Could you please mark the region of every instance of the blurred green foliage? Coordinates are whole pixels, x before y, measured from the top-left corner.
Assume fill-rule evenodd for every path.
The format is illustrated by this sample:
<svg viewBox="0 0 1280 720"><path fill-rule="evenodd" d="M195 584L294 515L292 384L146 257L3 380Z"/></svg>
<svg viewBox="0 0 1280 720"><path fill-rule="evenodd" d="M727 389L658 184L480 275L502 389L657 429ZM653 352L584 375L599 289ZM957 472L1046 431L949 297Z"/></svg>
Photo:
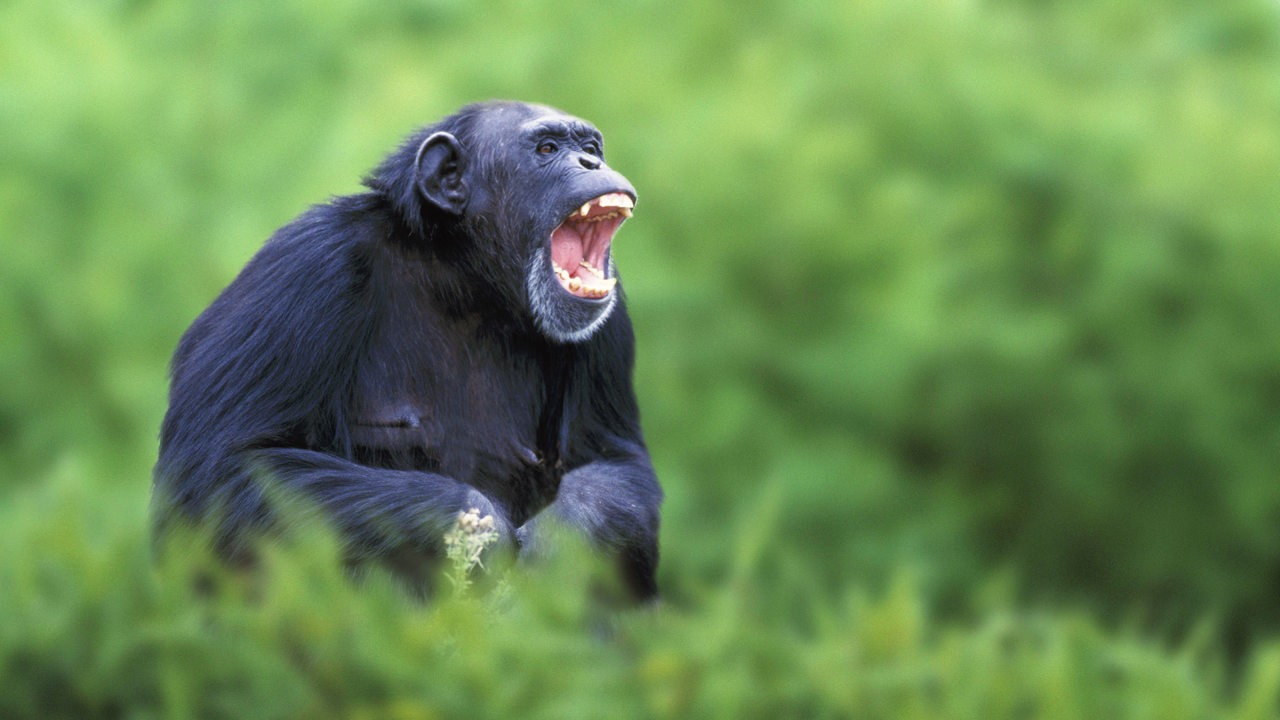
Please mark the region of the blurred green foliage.
<svg viewBox="0 0 1280 720"><path fill-rule="evenodd" d="M1280 7L1274 2L871 0L864 2L454 2L450 0L229 2L21 0L0 5L0 549L0 717L510 717L522 708L534 717L1276 717L1280 692L1280 71ZM642 200L616 244L639 340L637 383L652 453L666 490L662 609L600 618L574 561L513 577L521 592L503 608L468 597L417 608L378 578L357 589L342 579L323 535L274 554L259 588L222 577L199 597L182 578L207 567L196 552L158 574L147 551L146 503L170 352L184 328L272 232L311 203L358 189L358 179L415 126L489 96L539 100L592 120L606 133L610 162L634 180Z"/></svg>

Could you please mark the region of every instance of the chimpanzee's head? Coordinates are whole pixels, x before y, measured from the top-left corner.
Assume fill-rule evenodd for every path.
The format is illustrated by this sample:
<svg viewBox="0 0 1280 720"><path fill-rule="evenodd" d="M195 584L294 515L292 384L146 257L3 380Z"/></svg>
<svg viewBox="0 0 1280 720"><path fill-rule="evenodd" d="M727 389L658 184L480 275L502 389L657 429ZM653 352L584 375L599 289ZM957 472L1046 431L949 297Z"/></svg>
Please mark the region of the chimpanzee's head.
<svg viewBox="0 0 1280 720"><path fill-rule="evenodd" d="M433 126L423 129L380 167L368 184L389 196L412 231L428 242L450 243L483 283L524 308L544 335L561 343L585 340L605 322L618 299L617 277L610 251L613 235L633 209L637 194L627 179L604 163L602 135L589 123L546 106L501 102L469 106Z"/></svg>

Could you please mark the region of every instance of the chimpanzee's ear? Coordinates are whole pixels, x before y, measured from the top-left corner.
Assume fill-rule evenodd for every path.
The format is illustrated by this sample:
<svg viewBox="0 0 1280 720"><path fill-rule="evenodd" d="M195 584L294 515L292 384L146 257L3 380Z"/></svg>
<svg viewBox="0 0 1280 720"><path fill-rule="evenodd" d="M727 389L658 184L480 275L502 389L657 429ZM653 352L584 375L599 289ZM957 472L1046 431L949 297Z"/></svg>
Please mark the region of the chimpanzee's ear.
<svg viewBox="0 0 1280 720"><path fill-rule="evenodd" d="M446 132L435 132L423 141L418 150L415 161L415 184L419 193L429 202L443 211L460 216L466 208L468 197L467 189L463 176L466 158L462 147L454 136Z"/></svg>

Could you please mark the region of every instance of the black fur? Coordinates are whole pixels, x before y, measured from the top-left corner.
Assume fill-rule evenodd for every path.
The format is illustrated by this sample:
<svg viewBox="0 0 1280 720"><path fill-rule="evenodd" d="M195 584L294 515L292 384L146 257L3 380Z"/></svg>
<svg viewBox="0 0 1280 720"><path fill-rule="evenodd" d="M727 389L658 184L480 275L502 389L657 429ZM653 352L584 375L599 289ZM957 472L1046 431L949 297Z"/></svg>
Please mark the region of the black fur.
<svg viewBox="0 0 1280 720"><path fill-rule="evenodd" d="M221 554L232 559L246 557L254 538L275 524L270 504L274 486L314 501L343 534L351 560L383 560L415 583L424 583L441 552L440 539L460 511L473 506L495 517L505 542L528 549L538 544L539 519L550 514L579 529L618 560L624 580L637 598L654 597L660 491L643 441L631 380L635 340L618 287L608 303L575 298L536 274L549 272L549 230L580 204L605 192L635 193L625 179L600 162L582 159L581 133L595 130L550 108L513 103L473 105L415 134L365 181L370 191L316 206L278 231L183 336L173 359L170 405L163 424L152 505L159 539L173 523L210 525ZM573 124L556 158L535 154L527 128L544 118Z"/></svg>

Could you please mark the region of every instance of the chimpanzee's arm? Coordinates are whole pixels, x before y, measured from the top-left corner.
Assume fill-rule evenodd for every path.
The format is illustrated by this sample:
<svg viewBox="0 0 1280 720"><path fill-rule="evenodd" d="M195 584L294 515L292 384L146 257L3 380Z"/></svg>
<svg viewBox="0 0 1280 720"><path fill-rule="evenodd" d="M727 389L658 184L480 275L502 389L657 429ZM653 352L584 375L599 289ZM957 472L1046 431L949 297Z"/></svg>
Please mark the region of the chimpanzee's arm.
<svg viewBox="0 0 1280 720"><path fill-rule="evenodd" d="M566 462L570 470L562 479L556 499L545 510L517 531L524 553L536 554L539 543L537 528L541 518L548 514L586 533L598 547L616 556L625 582L638 599L650 599L657 595L655 574L658 560L659 510L663 497L642 437L638 407L632 386L634 343L632 329L624 307L619 307L596 335L578 347L578 362L570 390L571 415Z"/></svg>
<svg viewBox="0 0 1280 720"><path fill-rule="evenodd" d="M454 523L460 510L474 508L502 523L504 517L486 497L474 488L439 474L371 468L322 452L292 448L267 448L246 453L247 465L264 473L264 478L297 495L317 503L346 541L350 557L384 556L408 550L430 553L441 537Z"/></svg>
<svg viewBox="0 0 1280 720"><path fill-rule="evenodd" d="M155 513L160 531L175 519L216 523L218 545L226 552L236 553L250 534L270 522L269 486L319 504L343 533L354 556L369 556L409 547L425 550L433 546L459 510L474 506L495 517L501 530L508 531L502 515L476 489L441 475L371 468L352 462L345 415L356 367L375 321L368 256L388 231L368 197L353 197L315 208L278 232L184 336L173 361L170 408L163 425L159 460L155 474Z"/></svg>

